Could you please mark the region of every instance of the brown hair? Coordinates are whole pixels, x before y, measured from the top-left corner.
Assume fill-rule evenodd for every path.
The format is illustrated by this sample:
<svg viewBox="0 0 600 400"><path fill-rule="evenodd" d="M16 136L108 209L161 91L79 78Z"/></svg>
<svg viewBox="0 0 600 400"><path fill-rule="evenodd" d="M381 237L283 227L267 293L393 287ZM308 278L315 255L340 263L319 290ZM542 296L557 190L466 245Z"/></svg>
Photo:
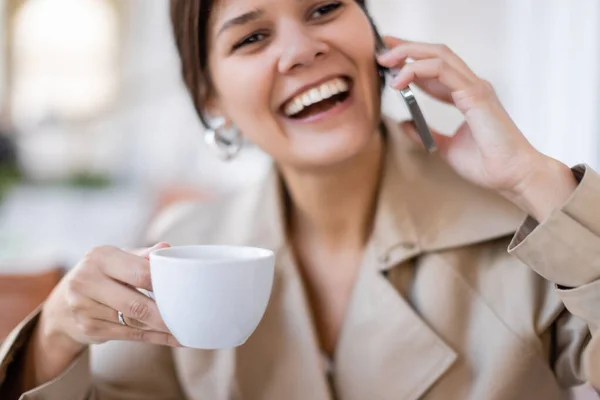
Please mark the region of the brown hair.
<svg viewBox="0 0 600 400"><path fill-rule="evenodd" d="M211 11L213 7L214 0L170 0L170 14L176 46L181 60L182 75L186 86L191 96L197 112L204 126L209 128L203 115L205 102L213 89L208 68L208 44L206 40L208 33L208 25ZM364 9L366 0L354 0Z"/></svg>

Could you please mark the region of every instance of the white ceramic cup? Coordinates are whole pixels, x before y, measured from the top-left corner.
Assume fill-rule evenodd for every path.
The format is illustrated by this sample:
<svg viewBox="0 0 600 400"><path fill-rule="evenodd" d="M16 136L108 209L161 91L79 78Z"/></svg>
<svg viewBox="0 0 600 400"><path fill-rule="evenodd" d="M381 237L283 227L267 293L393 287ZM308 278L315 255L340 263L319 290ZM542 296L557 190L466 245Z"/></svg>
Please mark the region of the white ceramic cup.
<svg viewBox="0 0 600 400"><path fill-rule="evenodd" d="M155 250L150 255L150 267L154 298L164 322L174 336L183 346L204 349L214 349L231 348L243 344L254 331L263 317L271 294L274 272L274 253L269 250L249 247L227 246L180 246Z"/></svg>

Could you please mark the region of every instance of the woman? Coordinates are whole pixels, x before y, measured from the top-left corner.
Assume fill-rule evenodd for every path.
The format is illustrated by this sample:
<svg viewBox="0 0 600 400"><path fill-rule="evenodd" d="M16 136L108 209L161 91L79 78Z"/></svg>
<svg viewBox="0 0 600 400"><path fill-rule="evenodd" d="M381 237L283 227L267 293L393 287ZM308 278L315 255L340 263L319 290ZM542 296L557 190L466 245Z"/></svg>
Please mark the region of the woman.
<svg viewBox="0 0 600 400"><path fill-rule="evenodd" d="M94 248L65 278L38 313L18 327L2 349L2 389L13 398L76 399L475 399L560 399L567 387L587 381L600 385L598 326L600 322L600 221L597 205L600 201L600 176L583 165L572 170L533 149L511 120L491 88L446 47L386 38L389 51L376 59L381 66L402 68L392 86L400 89L413 82L438 99L456 106L467 120L452 137L436 135L440 155L429 155L407 137L416 137L410 123L399 124L382 117L373 33L360 3L353 0L172 0L172 16L186 83L201 117L210 125L206 139L227 158L237 154L236 139L223 140L224 133L239 132L273 156L275 168L266 182L218 204L177 206L158 219L148 235L156 246L133 254L111 247ZM233 350L209 351L180 348L160 318L154 303L130 287L151 289L146 256L155 247L196 243L245 244L277 250L276 275L271 301L262 322L247 343ZM404 65L407 56L416 61Z"/></svg>

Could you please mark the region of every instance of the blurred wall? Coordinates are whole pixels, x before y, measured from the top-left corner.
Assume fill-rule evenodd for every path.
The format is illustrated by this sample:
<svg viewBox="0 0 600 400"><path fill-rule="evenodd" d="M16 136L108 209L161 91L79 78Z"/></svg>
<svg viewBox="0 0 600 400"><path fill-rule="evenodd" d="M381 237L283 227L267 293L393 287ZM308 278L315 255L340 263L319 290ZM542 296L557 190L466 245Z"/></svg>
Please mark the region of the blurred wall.
<svg viewBox="0 0 600 400"><path fill-rule="evenodd" d="M477 74L493 83L504 105L523 132L538 149L570 165L584 161L600 168L600 112L600 3L596 0L581 0L568 2L563 0L529 1L516 0L476 2L469 0L455 0L451 2L443 0L371 0L371 9L383 32L408 39L447 44L467 62ZM419 99L431 124L449 133L461 120L460 115L450 108L433 102L421 95ZM405 107L392 96L388 96L384 106L388 112L406 118Z"/></svg>
<svg viewBox="0 0 600 400"><path fill-rule="evenodd" d="M36 0L23 2L13 11L10 46L12 50L11 61L11 107L14 120L20 125L27 125L31 122L50 118L81 123L101 114L111 107L118 95L117 49L120 42L118 7L110 0L97 1L91 0Z"/></svg>

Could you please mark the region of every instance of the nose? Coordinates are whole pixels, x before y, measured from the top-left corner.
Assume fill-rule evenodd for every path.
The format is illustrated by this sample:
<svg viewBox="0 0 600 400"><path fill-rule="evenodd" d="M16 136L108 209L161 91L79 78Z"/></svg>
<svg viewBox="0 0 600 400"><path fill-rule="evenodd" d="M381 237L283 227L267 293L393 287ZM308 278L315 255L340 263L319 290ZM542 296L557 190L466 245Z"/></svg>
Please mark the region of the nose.
<svg viewBox="0 0 600 400"><path fill-rule="evenodd" d="M323 58L329 51L329 46L324 42L315 36L306 28L298 28L296 29L286 29L285 36L281 42L283 50L279 60L278 67L280 73L284 74L301 67L306 67L311 65L319 58Z"/></svg>

